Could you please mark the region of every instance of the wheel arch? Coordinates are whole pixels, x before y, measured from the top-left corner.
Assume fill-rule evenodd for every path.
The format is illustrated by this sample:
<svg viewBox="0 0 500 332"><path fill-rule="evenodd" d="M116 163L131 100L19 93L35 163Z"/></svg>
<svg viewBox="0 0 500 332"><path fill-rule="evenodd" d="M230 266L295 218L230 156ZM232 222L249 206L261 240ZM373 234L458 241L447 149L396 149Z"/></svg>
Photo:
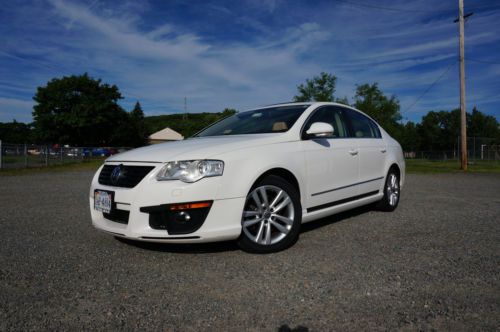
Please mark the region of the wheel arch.
<svg viewBox="0 0 500 332"><path fill-rule="evenodd" d="M398 164L394 162L390 165L386 174L387 175L391 170L395 170L396 171L399 178L401 181L401 170Z"/></svg>
<svg viewBox="0 0 500 332"><path fill-rule="evenodd" d="M388 162L383 177L383 182L381 183L380 192L383 192L387 179L388 176L391 171L391 170L395 170L399 178L400 182L400 186L402 187L404 180L403 175L404 177L404 170L401 169L401 165L400 165L395 161L390 161L392 162Z"/></svg>
<svg viewBox="0 0 500 332"><path fill-rule="evenodd" d="M299 197L302 197L301 192L301 188L298 180L296 176L289 170L282 167L274 167L264 172L256 178L254 182L252 183L252 187L257 183L267 176L272 175L274 175L282 178L291 184L297 191L299 195Z"/></svg>

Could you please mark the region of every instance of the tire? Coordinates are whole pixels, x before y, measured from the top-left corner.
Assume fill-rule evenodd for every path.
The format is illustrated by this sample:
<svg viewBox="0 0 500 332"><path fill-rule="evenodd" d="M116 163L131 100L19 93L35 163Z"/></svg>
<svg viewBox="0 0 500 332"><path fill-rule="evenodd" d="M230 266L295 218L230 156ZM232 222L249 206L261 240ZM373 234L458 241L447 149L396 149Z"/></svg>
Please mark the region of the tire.
<svg viewBox="0 0 500 332"><path fill-rule="evenodd" d="M256 183L252 188L248 194L242 214L242 231L237 243L241 249L248 252L257 253L269 253L283 250L291 246L297 241L299 236L302 217L302 211L299 194L296 188L281 177L269 175Z"/></svg>
<svg viewBox="0 0 500 332"><path fill-rule="evenodd" d="M399 203L400 197L400 177L398 172L393 168L391 168L388 173L386 179L384 187L384 195L381 201L379 201L377 205L377 209L383 211L390 212L394 211L397 207Z"/></svg>

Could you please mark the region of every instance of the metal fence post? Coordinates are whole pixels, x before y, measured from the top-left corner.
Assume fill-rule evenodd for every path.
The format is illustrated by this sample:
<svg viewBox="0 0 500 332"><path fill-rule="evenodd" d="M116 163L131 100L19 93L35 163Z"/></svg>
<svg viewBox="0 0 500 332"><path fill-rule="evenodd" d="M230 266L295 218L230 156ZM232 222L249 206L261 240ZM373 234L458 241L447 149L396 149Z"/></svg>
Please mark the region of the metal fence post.
<svg viewBox="0 0 500 332"><path fill-rule="evenodd" d="M48 155L49 151L48 149L48 145L46 145L45 148L45 166L48 166Z"/></svg>
<svg viewBox="0 0 500 332"><path fill-rule="evenodd" d="M61 165L63 162L63 148L61 145L60 150L60 155Z"/></svg>
<svg viewBox="0 0 500 332"><path fill-rule="evenodd" d="M0 169L2 169L2 159L3 153L2 146L2 142L0 139Z"/></svg>
<svg viewBox="0 0 500 332"><path fill-rule="evenodd" d="M24 150L25 164L25 168L28 168L28 157L27 144L24 144Z"/></svg>

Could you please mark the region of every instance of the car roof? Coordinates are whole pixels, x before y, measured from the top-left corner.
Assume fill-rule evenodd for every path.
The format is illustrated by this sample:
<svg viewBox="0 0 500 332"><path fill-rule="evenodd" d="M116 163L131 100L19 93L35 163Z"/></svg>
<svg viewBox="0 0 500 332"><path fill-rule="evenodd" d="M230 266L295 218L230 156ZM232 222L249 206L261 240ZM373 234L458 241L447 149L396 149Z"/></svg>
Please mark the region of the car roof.
<svg viewBox="0 0 500 332"><path fill-rule="evenodd" d="M370 116L364 112L349 105L339 103L335 102L319 102L315 101L313 102L289 102L274 104L272 104L243 111L241 112L253 111L261 109L272 108L277 107L300 106L309 106L307 107L316 106L321 106L325 105L340 106L354 111L359 112L366 116L376 123L378 124L378 122Z"/></svg>
<svg viewBox="0 0 500 332"><path fill-rule="evenodd" d="M271 104L260 107L261 108L275 107L284 106L310 106L329 105L335 105L342 106L350 108L352 108L351 106L334 102L324 102L315 101L311 102L286 102ZM255 108L255 109L259 109L259 108Z"/></svg>

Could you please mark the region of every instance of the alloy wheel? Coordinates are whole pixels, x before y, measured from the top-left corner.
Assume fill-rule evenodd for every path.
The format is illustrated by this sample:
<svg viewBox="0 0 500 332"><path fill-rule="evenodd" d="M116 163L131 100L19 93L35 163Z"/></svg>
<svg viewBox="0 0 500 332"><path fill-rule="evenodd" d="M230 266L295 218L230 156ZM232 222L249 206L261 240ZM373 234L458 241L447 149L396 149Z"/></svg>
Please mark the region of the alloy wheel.
<svg viewBox="0 0 500 332"><path fill-rule="evenodd" d="M399 182L399 180L396 174L390 172L388 181L386 190L387 190L388 203L392 206L396 206L398 202L400 193Z"/></svg>
<svg viewBox="0 0 500 332"><path fill-rule="evenodd" d="M295 211L293 202L288 193L278 187L270 185L264 185L258 187L251 191L247 198L242 218L242 226L244 234L252 241L261 245L272 245L284 239L291 229L293 225L295 216Z"/></svg>

